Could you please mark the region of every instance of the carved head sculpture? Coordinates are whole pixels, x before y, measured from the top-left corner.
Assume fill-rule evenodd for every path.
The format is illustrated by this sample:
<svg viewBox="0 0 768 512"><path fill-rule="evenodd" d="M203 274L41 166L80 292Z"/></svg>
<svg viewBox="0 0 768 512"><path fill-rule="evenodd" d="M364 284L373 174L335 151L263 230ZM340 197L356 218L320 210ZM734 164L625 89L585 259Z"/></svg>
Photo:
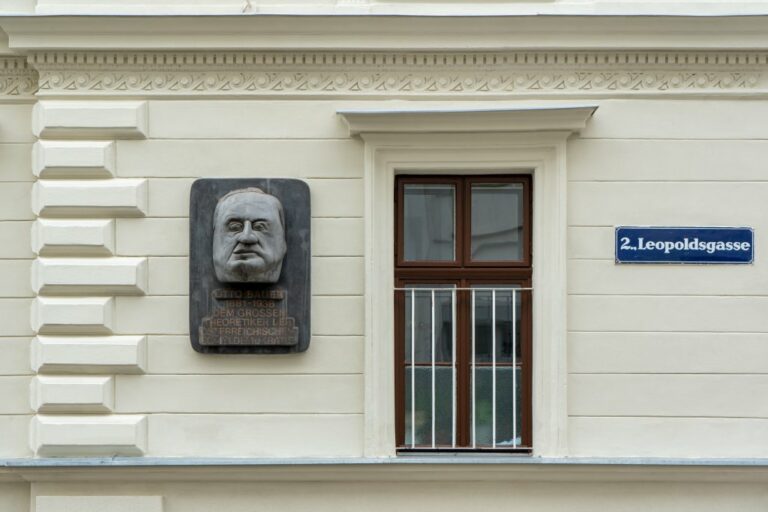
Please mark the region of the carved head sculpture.
<svg viewBox="0 0 768 512"><path fill-rule="evenodd" d="M257 188L246 188L229 192L218 201L214 213L213 260L216 277L222 283L275 283L279 279L283 260L287 250L283 208L281 202L275 197Z"/></svg>

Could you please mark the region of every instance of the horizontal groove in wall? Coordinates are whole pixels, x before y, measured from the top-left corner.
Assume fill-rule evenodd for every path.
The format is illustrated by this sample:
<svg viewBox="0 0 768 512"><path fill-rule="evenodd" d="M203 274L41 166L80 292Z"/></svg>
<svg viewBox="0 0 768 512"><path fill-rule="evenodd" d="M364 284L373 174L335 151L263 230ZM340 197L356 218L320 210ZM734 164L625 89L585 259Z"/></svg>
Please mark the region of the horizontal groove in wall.
<svg viewBox="0 0 768 512"><path fill-rule="evenodd" d="M619 180L597 179L585 179L581 180L575 179L569 179L568 183L593 183L616 184L680 184L689 185L710 183L720 185L732 183L735 184L750 184L748 183L762 184L768 182L768 179L764 180L756 180L752 178L740 180L731 178L720 180L708 179L704 180L700 179L695 179L685 180L679 179L663 180L657 179L653 180L643 179L623 179Z"/></svg>
<svg viewBox="0 0 768 512"><path fill-rule="evenodd" d="M601 140L612 141L635 141L639 140L644 141L655 141L659 142L674 141L682 142L689 141L693 142L698 141L704 141L713 142L717 141L728 142L741 141L764 142L768 142L768 138L695 138L673 137L666 137L662 138L654 137L594 137L579 135L578 140L592 140L597 141Z"/></svg>
<svg viewBox="0 0 768 512"><path fill-rule="evenodd" d="M188 141L192 142L197 141L219 141L223 142L230 141L252 141L256 142L295 141L300 142L304 141L309 142L348 142L355 139L348 137L337 137L321 138L317 137L311 138L289 137L274 138L254 137L227 137L223 138L211 137L153 137L151 136L143 140L152 141Z"/></svg>
<svg viewBox="0 0 768 512"><path fill-rule="evenodd" d="M568 418L635 418L640 419L644 418L673 419L712 419L735 420L750 420L763 421L768 420L768 416L720 416L692 415L688 416L684 415L579 415L569 414Z"/></svg>
<svg viewBox="0 0 768 512"><path fill-rule="evenodd" d="M176 215L174 216L144 216L134 219L138 221L159 220L187 220L190 218L187 216ZM365 216L324 216L312 215L310 219L327 219L350 220L354 220L363 219ZM133 219L124 219L127 220L135 220ZM151 180L152 178L148 178Z"/></svg>
<svg viewBox="0 0 768 512"><path fill-rule="evenodd" d="M266 376L275 377L303 377L346 376L353 377L362 376L363 372L315 372L311 373L307 372L301 373L279 373L273 372L269 373L263 372L244 373L240 372L195 373L175 373L165 372L161 373L157 372L146 372L145 376L164 377L262 377Z"/></svg>
<svg viewBox="0 0 768 512"><path fill-rule="evenodd" d="M764 142L768 141L768 138L742 138L736 137L732 138L712 137L691 138L669 137L662 138L644 137L637 137L627 138L618 137L614 138L610 137L593 137L581 135L580 134L579 139L584 140L625 140L629 141L633 140L642 141L720 141L747 141Z"/></svg>
<svg viewBox="0 0 768 512"><path fill-rule="evenodd" d="M192 142L199 141L218 141L223 142L232 141L279 142L290 142L295 141L300 142L304 141L309 142L345 142L354 141L355 139L351 137L312 138L290 137L273 138L253 137L227 137L223 138L209 137L155 137L151 136L141 141L155 141L159 142L166 141L188 141ZM714 142L720 141L725 142L736 142L740 141L751 142L768 142L768 137L764 138L728 138L706 137L697 138L675 137L607 137L603 136L597 137L586 135L576 135L573 140L606 141L639 141L662 142L674 141L677 142L695 142L699 141ZM0 144L30 145L30 142L0 142ZM280 99L285 102L285 97Z"/></svg>
<svg viewBox="0 0 768 512"><path fill-rule="evenodd" d="M768 295L748 294L667 294L651 293L647 294L639 293L604 293L598 294L594 293L586 294L576 294L570 293L567 295L574 297L603 297L607 296L616 297L634 297L651 298L655 297L674 298L684 298L688 297L707 298L761 298L768 297Z"/></svg>
<svg viewBox="0 0 768 512"><path fill-rule="evenodd" d="M583 375L606 376L631 376L635 375L644 376L661 376L665 377L672 376L755 376L763 376L768 374L768 367L765 372L725 372L711 371L689 372L660 371L648 372L640 372L636 371L620 372L613 371L599 372L594 371L590 372L568 372L568 375ZM622 342L616 342L620 344Z"/></svg>
<svg viewBox="0 0 768 512"><path fill-rule="evenodd" d="M362 412L222 412L152 412L150 413L137 413L149 418L153 417L172 416L200 416L204 417L221 416L264 417L273 417L277 418L284 417L305 417L309 419L316 417L361 417L365 414Z"/></svg>
<svg viewBox="0 0 768 512"><path fill-rule="evenodd" d="M608 334L612 333L623 334L647 334L651 333L666 334L679 334L683 333L698 334L727 334L732 335L755 334L768 334L768 330L764 331L747 330L745 331L714 331L710 330L694 331L689 329L679 330L650 330L646 331L630 330L604 330L600 331L592 330L576 330L570 329L567 333L591 333Z"/></svg>

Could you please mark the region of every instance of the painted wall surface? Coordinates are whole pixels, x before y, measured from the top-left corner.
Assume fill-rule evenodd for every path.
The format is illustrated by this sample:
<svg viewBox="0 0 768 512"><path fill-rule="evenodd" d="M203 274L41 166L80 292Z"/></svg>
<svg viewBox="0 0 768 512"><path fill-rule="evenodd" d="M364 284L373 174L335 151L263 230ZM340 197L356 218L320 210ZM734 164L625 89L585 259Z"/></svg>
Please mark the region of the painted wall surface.
<svg viewBox="0 0 768 512"><path fill-rule="evenodd" d="M504 25L473 49L457 51L443 33L401 43L419 48L370 51L398 33L390 27L358 40L322 27L307 40L286 37L256 49L232 51L249 33L216 29L245 26L243 18L211 20L203 48L185 47L199 20L177 22L178 41L147 24L140 29L121 21L92 41L81 18L42 31L46 20L0 20L10 39L3 51L0 92L0 459L87 457L107 466L112 457L259 458L262 474L231 473L214 464L202 470L131 468L95 484L93 473L0 467L0 510L50 512L93 510L252 510L255 502L266 510L431 508L463 510L484 495L483 509L517 503L536 510L613 508L675 510L762 510L768 505L764 472L718 474L715 470L635 471L537 469L518 481L513 471L486 478L487 467L436 470L430 475L363 468L297 469L301 492L296 493L286 459L364 459L372 442L366 416L371 400L369 310L391 308L390 300L373 303L369 288L372 199L370 134L353 135L341 112L373 109L478 110L587 105L598 107L583 129L563 130L559 156L565 175L565 312L563 423L554 458L600 458L604 466L626 458L747 459L761 465L768 456L768 295L766 196L768 59L757 20L726 20L723 26L750 26L754 39L727 53L722 39L687 44L675 39L675 28L705 25L711 20L665 20L657 29L670 51L572 50L592 44L622 46L608 36L564 35L558 51L512 51ZM210 355L193 352L188 338L189 190L199 177L275 177L303 179L310 187L312 207L312 342L307 353L267 356ZM613 229L617 226L749 226L755 230L755 262L750 265L615 265ZM521 132L528 142L520 151L537 147L549 131L479 127L458 135L473 139ZM48 1L13 3L16 14L78 12L73 3ZM637 20L632 45L651 47L655 32ZM419 136L437 142L450 139L438 128ZM345 50L294 49L292 45L336 46ZM540 2L542 9L572 9L561 2ZM115 15L116 3L103 1L97 7ZM535 294L553 293L534 282ZM466 21L474 31L485 21Z"/></svg>
<svg viewBox="0 0 768 512"><path fill-rule="evenodd" d="M604 102L587 130L569 143L569 275L569 440L572 455L735 456L765 456L767 425L759 390L765 385L766 323L763 273L767 267L759 252L765 241L764 170L762 164L768 148L764 143L765 131L758 119L765 107L764 101L614 101ZM753 266L664 265L615 265L613 259L613 228L618 225L723 226L753 226L758 253Z"/></svg>
<svg viewBox="0 0 768 512"><path fill-rule="evenodd" d="M29 389L32 373L29 362L30 352L30 340L33 333L29 320L30 306L34 296L30 281L30 269L35 256L31 248L30 234L34 216L31 207L31 190L34 177L31 172L31 148L35 140L31 132L31 104L7 101L0 101L0 270L2 285L0 289L0 316L2 323L0 330L0 412L0 457L28 457L33 455L28 444L29 422L33 413L29 401Z"/></svg>
<svg viewBox="0 0 768 512"><path fill-rule="evenodd" d="M355 103L334 101L150 100L147 139L116 141L115 179L147 179L148 204L145 217L115 219L115 257L146 258L148 275L145 295L114 297L113 335L147 335L147 374L114 377L114 414L148 414L149 456L360 456L362 449L363 217L362 141L350 139L335 109ZM765 109L762 101L607 100L600 100L598 110L586 131L568 141L569 443L572 456L750 457L762 454L768 432L759 389L766 384L765 343L760 251L763 241L762 161L768 152L761 120ZM187 335L188 199L191 181L202 176L299 177L310 183L313 207L313 346L307 354L264 358L201 355L191 351ZM613 261L613 227L617 225L744 225L755 227L757 258L751 266L616 266ZM27 232L10 243L6 267L16 283L3 307L19 309L14 336L31 335L25 316L29 303ZM24 395L29 376L4 378L19 403L8 414L30 414ZM29 374L25 359L28 338L12 339L18 362L7 373ZM21 203L6 218L30 218L23 195L17 192L11 197ZM28 230L29 222L7 220L4 229ZM29 181L10 184L28 195ZM8 453L27 453L14 442ZM9 417L6 421L24 423L27 418Z"/></svg>
<svg viewBox="0 0 768 512"><path fill-rule="evenodd" d="M321 511L352 511L364 509L375 512L415 506L422 510L438 510L461 511L481 503L483 507L503 508L519 506L529 510L555 511L560 510L590 511L598 507L626 510L631 512L648 510L649 496L653 497L654 509L662 511L694 510L717 511L727 508L748 511L764 510L768 497L760 485L740 483L722 484L645 482L641 483L605 483L600 487L579 482L535 483L461 482L381 482L360 481L342 484L327 482L301 482L299 492L295 483L276 482L240 484L224 482L165 483L125 484L44 484L36 486L32 499L37 505L36 512L58 512L73 509L64 507L81 497L62 494L75 492L90 499L92 508L79 510L103 510L105 506L114 506L116 496L135 493L139 488L146 503L153 503L146 498L164 496L165 511L202 512L223 506L230 510L271 510L300 511L309 508ZM155 511L163 509L146 506L143 510ZM106 497L97 496L108 492Z"/></svg>

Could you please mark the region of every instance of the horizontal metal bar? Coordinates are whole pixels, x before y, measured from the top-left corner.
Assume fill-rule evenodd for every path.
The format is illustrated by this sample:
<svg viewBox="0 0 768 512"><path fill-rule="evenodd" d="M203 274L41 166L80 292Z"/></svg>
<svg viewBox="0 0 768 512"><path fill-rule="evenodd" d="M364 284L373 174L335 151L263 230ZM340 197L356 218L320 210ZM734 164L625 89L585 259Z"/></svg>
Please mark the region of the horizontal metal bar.
<svg viewBox="0 0 768 512"><path fill-rule="evenodd" d="M429 288L423 287L415 288L397 288L396 286L395 291L411 291L422 292L443 291L447 292L456 291L532 291L534 288L481 288L451 287Z"/></svg>
<svg viewBox="0 0 768 512"><path fill-rule="evenodd" d="M431 368L431 362L417 362L413 363L409 361L405 361L401 363L409 367L413 366L418 368L420 367ZM499 367L510 368L518 368L522 367L522 362L516 362L515 363L509 362L498 362L495 364ZM436 362L435 367L449 368L453 367L451 362ZM490 367L492 363L490 362L477 362L476 366L481 367L487 366Z"/></svg>

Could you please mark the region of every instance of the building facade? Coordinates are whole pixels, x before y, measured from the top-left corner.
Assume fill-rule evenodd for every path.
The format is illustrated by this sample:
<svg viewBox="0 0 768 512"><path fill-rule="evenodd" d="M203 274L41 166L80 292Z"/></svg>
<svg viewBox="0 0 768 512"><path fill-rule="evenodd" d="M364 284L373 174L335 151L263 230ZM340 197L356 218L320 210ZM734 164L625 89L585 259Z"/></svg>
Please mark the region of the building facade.
<svg viewBox="0 0 768 512"><path fill-rule="evenodd" d="M449 510L514 508L529 510L764 510L768 504L768 294L768 265L762 255L767 220L768 8L741 2L463 1L221 1L9 0L0 7L0 508L12 512L275 510ZM218 179L297 179L308 187L310 203L282 199L279 225L294 234L293 212L308 207L310 341L307 350L280 354L200 353L191 344L190 296L205 276L189 263L197 246L211 248L190 189L199 178ZM619 227L751 228L747 264L620 264ZM257 222L229 220L231 230L257 230ZM288 256L297 250L289 235Z"/></svg>

